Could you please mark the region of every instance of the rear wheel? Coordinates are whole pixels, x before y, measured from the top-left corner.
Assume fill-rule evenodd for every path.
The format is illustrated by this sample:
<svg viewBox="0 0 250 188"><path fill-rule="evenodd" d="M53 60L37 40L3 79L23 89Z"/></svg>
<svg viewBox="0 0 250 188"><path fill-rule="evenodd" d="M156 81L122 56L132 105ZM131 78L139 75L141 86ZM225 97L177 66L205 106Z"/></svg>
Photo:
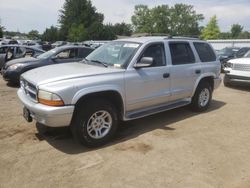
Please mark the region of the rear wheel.
<svg viewBox="0 0 250 188"><path fill-rule="evenodd" d="M114 135L117 129L118 123L118 118L117 111L114 105L110 102L103 99L99 99L84 103L78 108L72 124L71 126L72 132L76 140L87 146L91 147L95 147L103 145L107 143Z"/></svg>
<svg viewBox="0 0 250 188"><path fill-rule="evenodd" d="M194 111L202 112L203 111L207 110L210 104L212 97L212 90L211 85L207 82L201 82L198 86L194 95L192 99L191 106Z"/></svg>

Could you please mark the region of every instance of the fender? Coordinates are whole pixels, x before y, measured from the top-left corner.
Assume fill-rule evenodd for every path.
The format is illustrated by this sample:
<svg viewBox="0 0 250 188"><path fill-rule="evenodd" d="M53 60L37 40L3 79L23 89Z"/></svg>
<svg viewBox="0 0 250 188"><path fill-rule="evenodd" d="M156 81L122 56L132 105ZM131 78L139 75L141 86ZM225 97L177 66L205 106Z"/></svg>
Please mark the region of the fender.
<svg viewBox="0 0 250 188"><path fill-rule="evenodd" d="M106 84L108 85L103 85L90 87L84 88L80 90L76 93L72 99L71 104L76 104L79 99L88 94L96 93L99 92L112 91L116 92L121 96L124 108L125 108L126 105L125 100L125 96L122 94L126 91L123 91L123 89L117 85L110 85ZM124 111L125 113L125 109L123 109Z"/></svg>
<svg viewBox="0 0 250 188"><path fill-rule="evenodd" d="M194 86L191 97L194 96L196 89L198 85L203 78L210 77L216 78L216 74L211 72L207 73L204 73L199 76L196 81L194 85Z"/></svg>

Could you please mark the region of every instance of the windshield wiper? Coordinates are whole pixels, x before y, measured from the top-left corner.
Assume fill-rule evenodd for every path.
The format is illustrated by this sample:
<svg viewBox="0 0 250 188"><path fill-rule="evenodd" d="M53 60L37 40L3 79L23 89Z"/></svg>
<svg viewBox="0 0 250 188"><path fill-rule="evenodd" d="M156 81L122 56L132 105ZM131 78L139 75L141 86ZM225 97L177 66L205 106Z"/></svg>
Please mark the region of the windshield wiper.
<svg viewBox="0 0 250 188"><path fill-rule="evenodd" d="M88 60L91 62L97 63L103 65L104 67L108 67L108 64L100 61L98 60Z"/></svg>
<svg viewBox="0 0 250 188"><path fill-rule="evenodd" d="M87 64L90 64L91 62L94 63L100 64L104 66L104 67L108 67L108 64L100 61L98 60L90 60L85 58L80 62ZM90 62L90 63L89 63L89 62Z"/></svg>

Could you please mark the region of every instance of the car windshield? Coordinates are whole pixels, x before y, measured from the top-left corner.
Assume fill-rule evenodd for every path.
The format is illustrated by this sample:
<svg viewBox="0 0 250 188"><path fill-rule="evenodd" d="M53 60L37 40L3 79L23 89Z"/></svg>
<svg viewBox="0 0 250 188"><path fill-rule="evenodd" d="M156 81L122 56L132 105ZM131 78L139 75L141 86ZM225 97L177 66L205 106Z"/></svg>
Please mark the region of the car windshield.
<svg viewBox="0 0 250 188"><path fill-rule="evenodd" d="M250 58L250 50L243 56L246 58Z"/></svg>
<svg viewBox="0 0 250 188"><path fill-rule="evenodd" d="M87 61L97 62L101 62L107 65L108 66L120 67L120 68L124 67L133 56L141 44L137 43L123 41L115 41L103 45L94 51L89 55L86 58Z"/></svg>
<svg viewBox="0 0 250 188"><path fill-rule="evenodd" d="M237 48L224 48L217 53L220 55L232 55L236 53L239 49Z"/></svg>
<svg viewBox="0 0 250 188"><path fill-rule="evenodd" d="M57 52L53 49L51 50L46 52L36 57L39 59L46 59L50 57L56 53Z"/></svg>

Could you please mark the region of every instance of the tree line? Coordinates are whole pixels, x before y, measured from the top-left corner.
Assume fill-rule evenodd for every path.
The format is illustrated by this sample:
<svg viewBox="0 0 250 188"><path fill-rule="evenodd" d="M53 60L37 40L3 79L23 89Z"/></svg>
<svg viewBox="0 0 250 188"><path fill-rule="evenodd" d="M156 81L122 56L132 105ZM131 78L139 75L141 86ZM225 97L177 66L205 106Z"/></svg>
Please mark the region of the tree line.
<svg viewBox="0 0 250 188"><path fill-rule="evenodd" d="M205 27L199 24L204 20L204 15L197 13L192 5L182 4L182 3L171 6L165 5L161 5L150 8L146 5L136 5L134 9L134 13L131 18L132 24L121 23L111 24L104 24L104 15L98 12L92 4L90 0L65 0L65 3L60 11L58 20L59 26L52 26L48 28L40 35L38 31L34 30L24 35L31 39L37 39L39 38L45 41L50 41L65 40L73 42L89 40L114 40L118 35L129 36L133 33L160 33L175 36L188 36L199 37L203 39L227 39L250 38L250 33L244 30L243 26L236 24L232 24L230 32L221 32L218 23L217 17L213 16ZM3 31L4 28L0 25L0 36L1 38L1 33L6 35L17 34L23 34L21 33Z"/></svg>

